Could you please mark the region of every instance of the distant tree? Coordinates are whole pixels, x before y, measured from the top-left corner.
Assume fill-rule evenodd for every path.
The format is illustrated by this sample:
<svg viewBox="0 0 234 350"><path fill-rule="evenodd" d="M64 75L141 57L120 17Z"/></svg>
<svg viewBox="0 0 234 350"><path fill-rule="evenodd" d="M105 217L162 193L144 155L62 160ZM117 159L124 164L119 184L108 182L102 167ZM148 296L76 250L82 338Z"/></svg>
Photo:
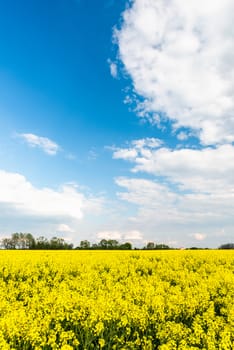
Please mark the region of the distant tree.
<svg viewBox="0 0 234 350"><path fill-rule="evenodd" d="M1 247L4 249L15 249L16 247L15 248L15 243L13 242L11 238L3 238L1 241Z"/></svg>
<svg viewBox="0 0 234 350"><path fill-rule="evenodd" d="M146 246L146 249L151 250L155 248L155 246L154 242L148 242Z"/></svg>
<svg viewBox="0 0 234 350"><path fill-rule="evenodd" d="M50 241L49 242L49 249L56 250L60 250L71 249L73 248L73 244L70 244L66 243L66 241L62 238L56 237L52 237Z"/></svg>
<svg viewBox="0 0 234 350"><path fill-rule="evenodd" d="M52 237L50 241L49 240L49 245L50 249L61 249L63 247L64 243L64 239L56 237Z"/></svg>
<svg viewBox="0 0 234 350"><path fill-rule="evenodd" d="M21 248L20 235L19 233L12 233L11 237L12 243L12 247L13 245L15 249L20 248Z"/></svg>
<svg viewBox="0 0 234 350"><path fill-rule="evenodd" d="M102 239L98 244L99 248L104 249L109 249L107 248L108 246L108 241L106 239Z"/></svg>
<svg viewBox="0 0 234 350"><path fill-rule="evenodd" d="M117 240L113 240L111 239L107 241L107 249L118 249L119 247L119 242Z"/></svg>
<svg viewBox="0 0 234 350"><path fill-rule="evenodd" d="M82 240L80 243L80 249L90 249L91 245L89 241L87 240Z"/></svg>
<svg viewBox="0 0 234 350"><path fill-rule="evenodd" d="M225 243L227 244L223 244L217 249L234 249L234 243Z"/></svg>
<svg viewBox="0 0 234 350"><path fill-rule="evenodd" d="M119 242L116 240L108 239L110 240L102 239L98 244L98 248L101 249L111 249L109 250L118 249L120 248Z"/></svg>
<svg viewBox="0 0 234 350"><path fill-rule="evenodd" d="M6 249L33 249L35 246L35 240L31 233L16 233L18 232L11 234L11 238L3 238L1 243L3 248Z"/></svg>
<svg viewBox="0 0 234 350"><path fill-rule="evenodd" d="M122 244L119 246L119 249L124 250L131 250L132 248L132 244L130 242L126 242Z"/></svg>
<svg viewBox="0 0 234 350"><path fill-rule="evenodd" d="M32 234L31 233L27 233L25 234L26 242L26 248L31 249L35 249L36 245L36 241Z"/></svg>
<svg viewBox="0 0 234 350"><path fill-rule="evenodd" d="M153 249L158 250L167 250L171 248L167 245L165 244L164 244L155 244L155 248Z"/></svg>
<svg viewBox="0 0 234 350"><path fill-rule="evenodd" d="M36 243L35 248L38 249L49 249L49 243L48 239L43 236L41 236L36 239Z"/></svg>
<svg viewBox="0 0 234 350"><path fill-rule="evenodd" d="M94 249L95 250L99 248L98 244L94 243L93 243L91 247L91 249Z"/></svg>

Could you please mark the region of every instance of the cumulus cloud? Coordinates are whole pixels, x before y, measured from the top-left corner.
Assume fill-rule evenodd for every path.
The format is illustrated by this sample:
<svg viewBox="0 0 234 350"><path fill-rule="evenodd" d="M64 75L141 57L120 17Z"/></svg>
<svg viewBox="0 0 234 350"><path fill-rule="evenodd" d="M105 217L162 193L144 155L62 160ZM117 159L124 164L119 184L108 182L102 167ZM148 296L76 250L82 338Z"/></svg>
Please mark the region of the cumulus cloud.
<svg viewBox="0 0 234 350"><path fill-rule="evenodd" d="M130 161L134 161L138 156L139 154L143 154L147 155L148 153L148 149L152 149L159 148L163 143L163 141L156 138L143 138L145 139L140 139L134 140L130 143L130 147L128 148L112 148L110 149L114 150L113 155L113 159L121 159Z"/></svg>
<svg viewBox="0 0 234 350"><path fill-rule="evenodd" d="M71 233L75 231L68 225L66 224L59 224L57 228L57 231L60 232L66 233L69 232Z"/></svg>
<svg viewBox="0 0 234 350"><path fill-rule="evenodd" d="M200 233L195 233L191 235L198 241L202 241L206 238L206 234Z"/></svg>
<svg viewBox="0 0 234 350"><path fill-rule="evenodd" d="M185 230L189 233L192 227L202 228L210 231L214 229L214 225L220 227L228 227L227 233L234 229L233 225L234 193L219 194L197 193L193 194L189 193L179 193L166 184L160 184L155 181L146 179L122 177L116 179L116 183L122 190L117 193L118 197L122 200L126 201L137 206L138 210L135 216L131 218L133 222L144 230L152 233L154 229L157 234L158 231L170 233L178 237Z"/></svg>
<svg viewBox="0 0 234 350"><path fill-rule="evenodd" d="M118 69L117 64L113 62L109 59L108 58L109 69L110 67L110 72L113 78L117 78L118 74Z"/></svg>
<svg viewBox="0 0 234 350"><path fill-rule="evenodd" d="M30 147L36 147L42 149L46 154L51 155L56 155L58 152L60 148L58 144L51 140L45 137L42 137L34 134L28 133L24 133L20 134L17 134L17 136L24 140Z"/></svg>
<svg viewBox="0 0 234 350"><path fill-rule="evenodd" d="M140 118L148 119L151 124L165 131L166 125L170 125L174 137L183 142L190 138L189 145L171 148L157 139L143 139L132 141L125 147L112 149L114 159L121 159L130 163L132 176L115 178L120 189L117 194L118 198L126 202L136 210L128 220L153 241L154 235L168 242L176 241L187 244L192 239L215 246L214 241L220 236L217 232L225 232L223 239L231 236L233 231L234 189L234 76L234 32L233 28L234 12L234 4L232 0L214 1L191 0L186 2L179 0L133 0L123 14L121 24L114 34L118 48L118 58L123 64L126 72L132 81L133 88L126 89L125 103L130 104ZM194 137L199 139L193 145Z"/></svg>
<svg viewBox="0 0 234 350"><path fill-rule="evenodd" d="M215 148L208 147L201 149L183 149L175 150L164 147L155 150L142 148L133 147L127 149L127 153L133 156L127 158L123 149L114 152L113 158L127 160L134 164L131 172L144 172L156 176L162 176L172 183L177 185L180 190L190 190L194 192L211 193L218 193L224 196L233 194L234 180L233 174L234 172L234 146L230 145L222 145Z"/></svg>
<svg viewBox="0 0 234 350"><path fill-rule="evenodd" d="M185 149L175 150L164 147L153 149L138 148L131 145L137 153L134 159L121 158L130 162L132 166L132 172L142 174L143 178L135 177L118 177L115 181L121 190L117 194L118 198L136 207L137 211L129 220L144 233L153 240L157 237L157 241L169 242L175 240L182 245L190 243L191 237L199 241L209 242L208 245L213 246L221 244L218 238L217 230L226 233L222 239L231 239L234 228L233 221L234 199L234 180L233 176L234 168L233 162L234 156L234 145L222 145L215 148L211 147L200 149ZM191 230L198 230L207 232L206 236L202 236L191 234ZM120 159L121 154L120 149L114 156ZM145 173L149 174L153 179L144 178Z"/></svg>
<svg viewBox="0 0 234 350"><path fill-rule="evenodd" d="M132 144L136 149L151 148L151 149L158 148L161 146L162 146L163 142L162 140L155 138L149 138L149 137L147 138L134 140L133 139Z"/></svg>
<svg viewBox="0 0 234 350"><path fill-rule="evenodd" d="M183 141L188 139L190 135L191 134L189 134L185 132L182 131L178 133L177 136L178 140Z"/></svg>
<svg viewBox="0 0 234 350"><path fill-rule="evenodd" d="M132 80L135 91L144 98L144 102L139 104L139 110L143 116L150 112L151 114L161 112L174 122L174 128L188 127L196 131L202 144L208 145L234 142L234 57L234 32L233 28L234 14L234 2L230 0L192 0L188 1L178 0L167 1L163 0L154 1L150 0L134 0L129 8L125 10L120 28L114 32L119 48L119 57Z"/></svg>
<svg viewBox="0 0 234 350"><path fill-rule="evenodd" d="M112 239L124 241L128 240L131 241L142 241L143 239L142 233L138 230L124 230L120 231L116 230L108 230L104 231L101 231L96 234L97 239Z"/></svg>
<svg viewBox="0 0 234 350"><path fill-rule="evenodd" d="M112 148L114 159L121 159L131 164L131 172L138 175L136 177L119 177L114 180L121 190L117 192L118 198L136 209L134 214L129 217L129 222L136 227L140 232L144 232L145 239L168 243L176 240L178 246L190 245L192 238L199 243L214 247L221 244L220 235L216 232L226 232L222 239L231 239L234 227L233 222L234 198L234 162L234 145L227 144L200 148L172 149L165 146L159 139L139 139L128 143L126 148ZM193 235L195 228L199 234ZM207 232L202 235L198 232ZM148 178L144 178L146 173Z"/></svg>
<svg viewBox="0 0 234 350"><path fill-rule="evenodd" d="M79 191L74 184L63 184L59 189L45 188L38 188L34 186L22 175L17 173L12 173L0 170L0 205L1 209L0 214L1 223L5 221L6 215L8 218L8 223L4 226L19 230L18 227L14 227L14 218L20 218L26 223L28 222L45 223L48 228L48 230L51 223L55 224L54 229L61 232L71 232L75 230L79 221L87 214L90 213L94 214L99 212L101 210L103 203L103 198L89 196Z"/></svg>
<svg viewBox="0 0 234 350"><path fill-rule="evenodd" d="M106 231L101 231L97 233L96 237L99 239L111 239L118 240L122 238L122 236L121 232L112 230L108 230Z"/></svg>
<svg viewBox="0 0 234 350"><path fill-rule="evenodd" d="M137 151L134 149L116 149L114 153L113 154L113 158L116 159L133 160L135 159L137 155Z"/></svg>
<svg viewBox="0 0 234 350"><path fill-rule="evenodd" d="M123 236L124 239L127 240L134 241L138 240L141 241L143 240L143 236L141 232L138 230L133 230L129 231L126 231Z"/></svg>

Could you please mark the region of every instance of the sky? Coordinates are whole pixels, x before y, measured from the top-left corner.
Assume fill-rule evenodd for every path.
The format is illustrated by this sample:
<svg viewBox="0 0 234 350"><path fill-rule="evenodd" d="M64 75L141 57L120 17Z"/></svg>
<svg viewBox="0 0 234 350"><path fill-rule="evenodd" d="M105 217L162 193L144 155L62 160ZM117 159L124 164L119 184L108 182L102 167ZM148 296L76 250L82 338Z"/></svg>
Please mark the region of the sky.
<svg viewBox="0 0 234 350"><path fill-rule="evenodd" d="M31 232L34 236L61 237L77 246L84 238L95 244L102 239L116 239L120 242L130 241L136 247L144 246L147 242L164 243L174 247L215 247L234 240L234 16L234 4L232 0L156 0L100 0L0 1L0 237L6 237L15 232Z"/></svg>

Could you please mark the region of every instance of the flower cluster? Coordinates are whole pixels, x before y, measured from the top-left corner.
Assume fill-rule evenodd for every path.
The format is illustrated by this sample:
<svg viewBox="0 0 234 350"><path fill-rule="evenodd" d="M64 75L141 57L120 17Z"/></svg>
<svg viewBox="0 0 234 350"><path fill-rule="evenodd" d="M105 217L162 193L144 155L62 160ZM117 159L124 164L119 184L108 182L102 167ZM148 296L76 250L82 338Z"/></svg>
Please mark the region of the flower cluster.
<svg viewBox="0 0 234 350"><path fill-rule="evenodd" d="M27 350L31 349L40 350L104 349L122 350L137 349L150 350L157 349L161 350L188 349L229 350L234 349L234 253L230 251L112 251L0 251L0 350L20 349Z"/></svg>

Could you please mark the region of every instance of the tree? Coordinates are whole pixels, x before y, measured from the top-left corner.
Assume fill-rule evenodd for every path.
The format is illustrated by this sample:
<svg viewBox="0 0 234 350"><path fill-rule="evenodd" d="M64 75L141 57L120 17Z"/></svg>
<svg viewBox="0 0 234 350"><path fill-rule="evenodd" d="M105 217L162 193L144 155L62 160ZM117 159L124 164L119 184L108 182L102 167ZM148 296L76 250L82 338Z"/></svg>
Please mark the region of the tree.
<svg viewBox="0 0 234 350"><path fill-rule="evenodd" d="M164 244L155 244L155 248L153 249L160 250L167 250L171 248L167 245L165 244Z"/></svg>
<svg viewBox="0 0 234 350"><path fill-rule="evenodd" d="M82 240L80 243L80 249L90 249L91 244L90 243L88 240Z"/></svg>
<svg viewBox="0 0 234 350"><path fill-rule="evenodd" d="M146 248L147 249L151 250L155 248L155 246L154 242L148 242Z"/></svg>
<svg viewBox="0 0 234 350"><path fill-rule="evenodd" d="M234 243L225 243L227 244L223 244L217 249L234 249Z"/></svg>
<svg viewBox="0 0 234 350"><path fill-rule="evenodd" d="M2 245L4 248L5 249L34 249L35 247L35 240L31 233L16 233L18 232L11 234L11 238L6 238L2 239Z"/></svg>
<svg viewBox="0 0 234 350"><path fill-rule="evenodd" d="M36 245L36 243L35 239L31 233L27 233L25 234L26 242L26 247L29 249L35 249Z"/></svg>
<svg viewBox="0 0 234 350"><path fill-rule="evenodd" d="M36 239L36 244L35 248L38 249L49 249L49 243L47 239L48 238L43 237L45 236L41 236Z"/></svg>
<svg viewBox="0 0 234 350"><path fill-rule="evenodd" d="M98 246L102 249L107 249L108 245L108 241L106 239L102 239L99 243Z"/></svg>
<svg viewBox="0 0 234 350"><path fill-rule="evenodd" d="M119 245L119 242L116 240L111 240L111 239L107 241L107 249L118 249Z"/></svg>
<svg viewBox="0 0 234 350"><path fill-rule="evenodd" d="M15 249L15 245L11 238L3 238L1 241L1 246L5 249Z"/></svg>
<svg viewBox="0 0 234 350"><path fill-rule="evenodd" d="M132 248L132 244L129 242L127 242L122 244L118 247L122 250L131 250Z"/></svg>

